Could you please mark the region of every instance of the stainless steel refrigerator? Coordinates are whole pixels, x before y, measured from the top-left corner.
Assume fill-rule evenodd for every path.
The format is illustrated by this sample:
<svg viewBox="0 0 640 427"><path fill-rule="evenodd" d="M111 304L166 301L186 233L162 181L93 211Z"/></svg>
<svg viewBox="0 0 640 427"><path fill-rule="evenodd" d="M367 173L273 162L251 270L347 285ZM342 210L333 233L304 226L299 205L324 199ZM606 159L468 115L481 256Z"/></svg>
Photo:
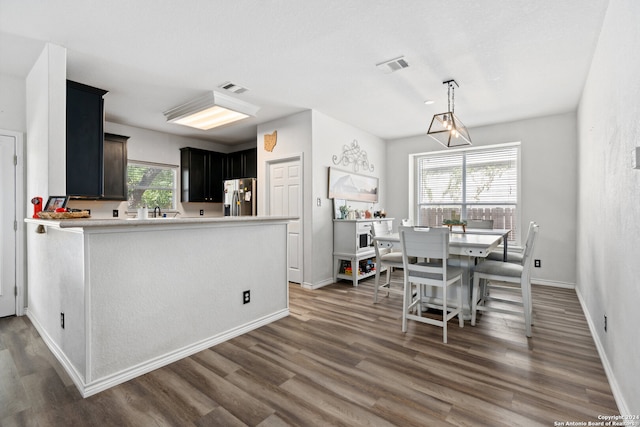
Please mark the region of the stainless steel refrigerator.
<svg viewBox="0 0 640 427"><path fill-rule="evenodd" d="M224 216L249 216L256 215L256 178L242 178L240 179L228 180L224 181L224 197L223 210Z"/></svg>

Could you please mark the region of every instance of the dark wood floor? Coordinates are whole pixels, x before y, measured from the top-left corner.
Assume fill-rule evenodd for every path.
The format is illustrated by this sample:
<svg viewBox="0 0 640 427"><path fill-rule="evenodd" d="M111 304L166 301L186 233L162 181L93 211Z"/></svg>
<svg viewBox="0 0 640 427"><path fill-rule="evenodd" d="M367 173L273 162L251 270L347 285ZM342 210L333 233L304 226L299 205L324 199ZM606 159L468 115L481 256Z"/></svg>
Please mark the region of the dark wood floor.
<svg viewBox="0 0 640 427"><path fill-rule="evenodd" d="M535 305L533 338L526 340L521 318L489 312L480 316L478 326L459 329L455 320L450 323L448 345L442 344L440 328L410 321L407 334L400 333L400 297L393 295L372 305L373 283L364 281L357 289L344 282L313 291L302 290L298 285L290 285L291 316L86 399L80 395L26 317L0 319L0 426L210 426L355 425L446 426L553 426L555 421L597 421L597 415L619 413L574 290L534 286L533 295Z"/></svg>

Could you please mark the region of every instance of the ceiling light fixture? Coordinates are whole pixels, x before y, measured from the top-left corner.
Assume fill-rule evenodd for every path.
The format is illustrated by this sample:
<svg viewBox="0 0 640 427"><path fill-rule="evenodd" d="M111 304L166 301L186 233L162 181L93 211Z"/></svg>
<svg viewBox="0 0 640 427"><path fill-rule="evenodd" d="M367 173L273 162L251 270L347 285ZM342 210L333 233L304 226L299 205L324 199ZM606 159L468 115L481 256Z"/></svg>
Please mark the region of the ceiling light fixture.
<svg viewBox="0 0 640 427"><path fill-rule="evenodd" d="M449 80L442 83L448 85L448 110L447 112L434 115L428 130L427 134L447 148L466 145L471 145L471 140L467 129L464 125L454 113L454 85L460 87L455 80Z"/></svg>
<svg viewBox="0 0 640 427"><path fill-rule="evenodd" d="M218 92L211 91L198 98L164 112L167 122L179 124L192 127L203 130L207 130L224 125L256 115L259 107L253 105Z"/></svg>

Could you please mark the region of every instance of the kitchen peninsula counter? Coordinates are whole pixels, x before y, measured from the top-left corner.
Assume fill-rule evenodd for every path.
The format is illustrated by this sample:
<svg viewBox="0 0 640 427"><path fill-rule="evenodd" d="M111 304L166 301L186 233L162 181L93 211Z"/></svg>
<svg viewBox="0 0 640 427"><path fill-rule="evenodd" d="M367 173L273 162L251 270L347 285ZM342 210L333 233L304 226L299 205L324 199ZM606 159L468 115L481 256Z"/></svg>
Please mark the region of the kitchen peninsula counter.
<svg viewBox="0 0 640 427"><path fill-rule="evenodd" d="M49 347L63 365L82 394L86 397L288 315L287 248L287 228L290 217L238 217L198 218L181 217L149 219L76 219L60 220L26 219L28 233L37 234L28 246L28 315ZM244 291L250 291L250 303L244 303Z"/></svg>

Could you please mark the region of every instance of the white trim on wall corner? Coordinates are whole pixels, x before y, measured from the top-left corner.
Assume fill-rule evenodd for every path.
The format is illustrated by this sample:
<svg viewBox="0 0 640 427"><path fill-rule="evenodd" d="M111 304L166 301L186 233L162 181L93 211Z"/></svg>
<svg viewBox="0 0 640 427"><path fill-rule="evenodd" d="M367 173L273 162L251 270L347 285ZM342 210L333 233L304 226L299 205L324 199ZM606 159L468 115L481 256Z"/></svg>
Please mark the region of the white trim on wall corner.
<svg viewBox="0 0 640 427"><path fill-rule="evenodd" d="M597 333L597 330L593 321L592 317L582 296L579 288L576 288L576 293L581 306L586 318L590 332L595 344L607 377L610 386L619 411L621 415L632 415L622 393L615 377L606 353Z"/></svg>

